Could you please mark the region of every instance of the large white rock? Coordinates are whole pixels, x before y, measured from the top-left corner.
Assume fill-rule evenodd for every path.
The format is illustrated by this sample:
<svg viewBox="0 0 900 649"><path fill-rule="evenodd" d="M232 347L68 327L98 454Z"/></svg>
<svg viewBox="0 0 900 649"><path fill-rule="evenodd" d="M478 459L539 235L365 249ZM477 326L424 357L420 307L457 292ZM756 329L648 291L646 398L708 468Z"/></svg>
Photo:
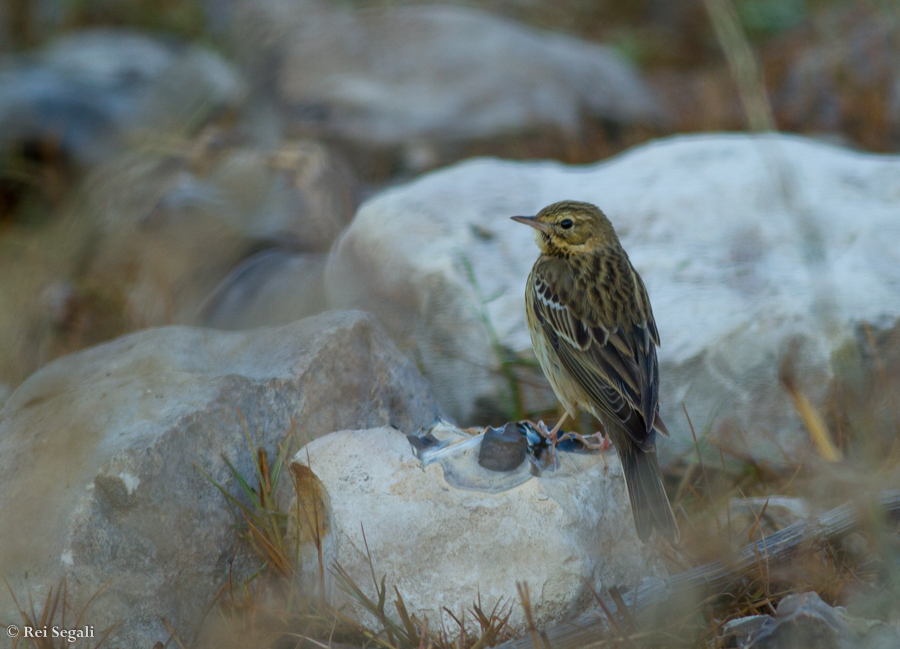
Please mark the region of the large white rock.
<svg viewBox="0 0 900 649"><path fill-rule="evenodd" d="M243 334L173 326L141 332L57 360L33 375L10 396L0 413L0 571L19 602L42 601L64 574L68 578L67 606L78 612L106 584L87 612L83 622L95 625L98 635L115 621L119 627L105 644L115 648L149 647L169 639L162 618L190 638L233 566L236 579L259 568L242 552L231 567L238 543L233 514L224 498L191 463L202 468L234 494L241 493L221 457L228 457L245 477L255 475L240 416L256 444L274 459L293 424L304 439L347 428L393 425L410 432L432 421L438 412L429 387L408 360L401 355L369 314L327 313L280 328L260 328ZM19 620L8 589L0 590L0 620Z"/></svg>
<svg viewBox="0 0 900 649"><path fill-rule="evenodd" d="M643 577L660 575L662 570L653 550L639 541L635 533L621 469L616 454L580 456L579 470L560 475L545 474L496 493L453 485L437 462L423 467L402 432L388 428L340 431L313 441L294 456L294 466L309 467L318 480L318 489L303 490L304 512L311 512L313 501L326 502L321 522L324 566L337 562L369 596L375 596L366 546L377 578L398 589L410 613L428 621L431 629L452 621L441 612L444 607L458 617L479 601L487 612L499 601L512 605L510 623L519 630L525 627L524 611L518 603L517 582L528 583L536 623L541 626L573 617L594 601L591 589L634 585ZM363 619L367 616L357 601L338 586L331 572L326 574L326 593L335 605L346 605ZM301 547L302 571L315 584L319 560L310 545ZM479 471L471 450L455 465L458 470Z"/></svg>
<svg viewBox="0 0 900 649"><path fill-rule="evenodd" d="M575 199L596 203L608 214L649 291L661 337L661 406L674 439L661 443L663 455L690 450L693 444L681 407L683 400L699 432L709 424L721 442L758 456L783 457L774 440L789 454L807 446L807 436L777 377L783 355L793 349L799 388L817 405L830 393L838 349L855 346L854 331L863 322L877 329L893 327L900 315L900 158L858 153L791 136L706 135L677 137L644 145L604 163L572 168L549 162L508 162L492 159L471 160L384 192L364 204L330 256L325 279L330 306L362 308L376 314L400 346L414 358L435 386L444 408L461 422L470 422L504 399L505 385L479 303L504 347L525 358L533 355L524 317L524 283L538 252L530 230L508 219L513 214L531 214L556 200ZM528 407L545 406L548 398L525 391ZM467 274L463 258L471 265L480 298Z"/></svg>

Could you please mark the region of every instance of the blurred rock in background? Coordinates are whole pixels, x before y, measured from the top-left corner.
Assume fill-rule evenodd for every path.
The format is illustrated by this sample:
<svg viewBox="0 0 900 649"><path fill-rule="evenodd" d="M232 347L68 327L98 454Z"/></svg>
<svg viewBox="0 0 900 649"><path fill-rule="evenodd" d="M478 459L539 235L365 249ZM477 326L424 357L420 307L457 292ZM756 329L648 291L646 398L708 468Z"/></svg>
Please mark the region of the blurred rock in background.
<svg viewBox="0 0 900 649"><path fill-rule="evenodd" d="M771 60L773 99L779 126L787 130L817 131L874 151L896 151L900 146L900 8L894 3L894 11L878 11L876 7L862 3L833 9L815 18L813 29L807 29L799 39L784 38L773 46ZM883 3L886 9L893 3Z"/></svg>
<svg viewBox="0 0 900 649"><path fill-rule="evenodd" d="M322 311L321 256L352 216L356 199L354 174L338 156L314 141L286 141L271 151L229 141L229 135L213 127L194 139L171 141L167 150L127 151L98 166L75 195L41 223L17 225L0 232L0 244L9 250L0 261L11 268L0 277L0 291L6 298L0 307L0 328L11 343L0 352L0 381L14 387L38 366L58 356L132 330L154 326L202 323L204 306L217 301L215 320L228 329L241 326L237 323L281 324ZM237 268L247 259L272 246L288 248L306 262L294 268L308 289L273 288L297 275L284 276L285 268L256 264L252 278ZM269 282L271 290L293 295L296 309L273 294L268 303L282 314L269 316L236 298L234 291L246 292ZM217 290L233 293L227 301L211 295ZM239 288L246 281L253 281L252 287Z"/></svg>
<svg viewBox="0 0 900 649"><path fill-rule="evenodd" d="M203 323L207 326L222 329L245 329L254 327L286 324L323 311L327 308L323 280L326 255L313 253L300 253L279 248L269 248L248 258L231 272L210 297L203 313Z"/></svg>
<svg viewBox="0 0 900 649"><path fill-rule="evenodd" d="M219 55L200 47L120 30L84 30L56 39L40 51L5 59L0 70L0 157L14 156L30 149L53 148L62 156L79 165L95 164L122 150L132 139L148 135L160 139L187 135L226 110L237 110L243 101L246 89L240 75Z"/></svg>
<svg viewBox="0 0 900 649"><path fill-rule="evenodd" d="M634 69L612 49L559 34L541 31L471 8L447 6L404 6L354 11L335 4L288 0L243 3L236 11L234 39L245 58L248 77L277 101L288 133L330 138L361 154L383 151L400 157L388 167L417 172L459 157L465 144L546 132L561 138L576 138L584 129L586 120L604 120L617 125L661 125L666 113Z"/></svg>
<svg viewBox="0 0 900 649"><path fill-rule="evenodd" d="M280 241L298 251L324 252L350 219L355 203L353 174L326 148L311 141L286 142L275 151L237 146L201 153L198 158L187 155L152 156L131 154L109 165L89 181L85 213L98 220L102 231L86 272L88 276L117 287L125 300L128 316L134 327L198 322L202 306L216 286L243 260Z"/></svg>

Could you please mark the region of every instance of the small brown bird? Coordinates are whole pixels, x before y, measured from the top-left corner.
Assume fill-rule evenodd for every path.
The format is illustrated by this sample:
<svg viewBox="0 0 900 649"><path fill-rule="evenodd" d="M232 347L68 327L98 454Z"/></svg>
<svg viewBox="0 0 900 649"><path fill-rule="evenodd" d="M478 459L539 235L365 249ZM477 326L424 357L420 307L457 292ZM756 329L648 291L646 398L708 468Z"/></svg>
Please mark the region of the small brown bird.
<svg viewBox="0 0 900 649"><path fill-rule="evenodd" d="M600 421L620 455L638 536L645 541L654 528L671 541L678 540L677 526L660 478L655 447L656 432L669 435L658 411L658 364L656 352L659 338L645 286L631 264L609 220L595 205L567 200L545 207L534 217L516 216L512 219L533 227L541 253L529 276L526 289L526 316L537 358L566 414L550 435L553 439L565 416L574 417L580 405Z"/></svg>

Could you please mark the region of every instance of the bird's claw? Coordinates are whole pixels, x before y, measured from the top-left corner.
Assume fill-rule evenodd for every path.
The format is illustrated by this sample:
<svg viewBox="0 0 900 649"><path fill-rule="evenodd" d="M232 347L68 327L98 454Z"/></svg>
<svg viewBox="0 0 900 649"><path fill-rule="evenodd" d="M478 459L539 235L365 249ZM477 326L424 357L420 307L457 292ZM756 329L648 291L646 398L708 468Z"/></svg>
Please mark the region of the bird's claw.
<svg viewBox="0 0 900 649"><path fill-rule="evenodd" d="M542 437L548 441L553 447L563 438L559 438L557 432L557 428L550 430L542 420L540 420L536 423L530 420L523 420L527 423Z"/></svg>
<svg viewBox="0 0 900 649"><path fill-rule="evenodd" d="M598 450L605 453L612 445L608 434L602 434L598 431L591 435L585 436L578 433L565 433L560 441L567 439L571 439L579 441L586 449L596 451ZM597 441L588 441L592 438Z"/></svg>
<svg viewBox="0 0 900 649"><path fill-rule="evenodd" d="M551 461L555 467L557 459L557 453L556 448L559 441L565 437L558 437L558 431L562 420L551 430L547 427L543 420L539 420L536 424L530 421L528 423L532 424L533 428L549 443L551 451Z"/></svg>

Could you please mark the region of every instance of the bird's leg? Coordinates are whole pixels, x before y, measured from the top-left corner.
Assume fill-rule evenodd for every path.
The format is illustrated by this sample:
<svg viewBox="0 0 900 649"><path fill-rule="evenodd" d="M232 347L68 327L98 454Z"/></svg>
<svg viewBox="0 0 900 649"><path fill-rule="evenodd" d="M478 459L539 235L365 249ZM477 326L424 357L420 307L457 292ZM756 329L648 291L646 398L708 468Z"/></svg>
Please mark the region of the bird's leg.
<svg viewBox="0 0 900 649"><path fill-rule="evenodd" d="M544 432L546 432L545 436L551 444L555 451L555 448L558 440L557 439L558 432L568 416L568 412L565 412L555 425L553 429L548 432L546 430L546 426L544 426Z"/></svg>
<svg viewBox="0 0 900 649"><path fill-rule="evenodd" d="M602 457L604 465L604 473L608 472L608 465L606 459L606 451L611 447L611 441L608 433L601 436L600 431L596 431L593 436L600 440L598 445L602 453L601 457Z"/></svg>
<svg viewBox="0 0 900 649"><path fill-rule="evenodd" d="M587 446L593 450L599 450L605 453L612 445L611 441L608 434L604 434L598 431L587 437L589 438L594 437L597 441L596 445L589 445Z"/></svg>
<svg viewBox="0 0 900 649"><path fill-rule="evenodd" d="M539 421L535 428L541 436L549 441L551 448L551 461L556 465L556 448L558 441L557 436L560 428L568 416L568 412L566 412L558 421L552 430L548 430L543 421Z"/></svg>

